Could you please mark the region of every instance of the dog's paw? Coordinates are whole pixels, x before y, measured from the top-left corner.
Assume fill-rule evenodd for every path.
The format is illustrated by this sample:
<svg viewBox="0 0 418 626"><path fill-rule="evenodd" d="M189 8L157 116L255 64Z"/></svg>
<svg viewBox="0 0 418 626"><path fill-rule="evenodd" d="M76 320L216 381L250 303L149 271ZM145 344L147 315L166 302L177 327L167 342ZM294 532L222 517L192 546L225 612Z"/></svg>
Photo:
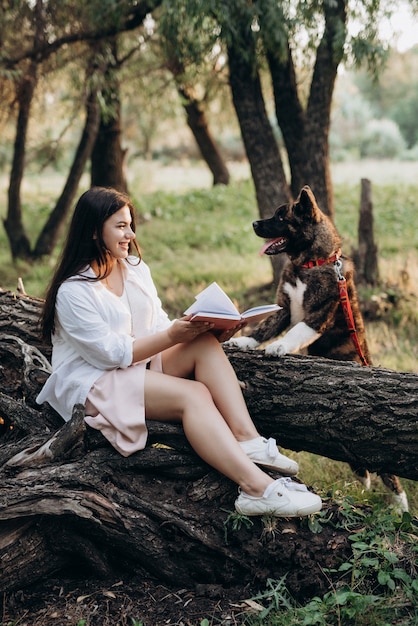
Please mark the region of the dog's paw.
<svg viewBox="0 0 418 626"><path fill-rule="evenodd" d="M238 348L242 350L251 350L256 348L260 344L254 338L250 337L240 336L242 337L234 337L225 342L224 341L224 345Z"/></svg>
<svg viewBox="0 0 418 626"><path fill-rule="evenodd" d="M271 356L281 356L287 354L288 352L285 345L282 341L276 341L266 346L265 350L265 354Z"/></svg>

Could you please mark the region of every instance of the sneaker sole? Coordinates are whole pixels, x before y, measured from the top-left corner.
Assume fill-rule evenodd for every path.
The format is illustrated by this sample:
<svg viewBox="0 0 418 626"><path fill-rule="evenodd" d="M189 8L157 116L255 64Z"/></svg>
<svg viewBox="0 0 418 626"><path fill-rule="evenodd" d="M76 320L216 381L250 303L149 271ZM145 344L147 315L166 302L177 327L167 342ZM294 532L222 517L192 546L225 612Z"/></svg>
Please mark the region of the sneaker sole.
<svg viewBox="0 0 418 626"><path fill-rule="evenodd" d="M287 513L281 512L277 510L272 509L263 511L255 512L247 512L238 506L235 506L236 511L241 515L245 515L249 517L254 516L271 515L279 517L288 518L302 517L319 512L322 508L322 500L319 503L308 506L298 510L297 512L291 513Z"/></svg>
<svg viewBox="0 0 418 626"><path fill-rule="evenodd" d="M240 514L240 515L244 515L248 517L256 517L256 516L260 517L266 515L283 518L295 518L304 517L313 514L318 513L321 509L317 507L307 511L303 512L291 513L293 514L273 511L255 512L247 513L240 510L236 512Z"/></svg>
<svg viewBox="0 0 418 626"><path fill-rule="evenodd" d="M275 465L272 465L251 459L256 464L271 470L276 471L282 474L289 476L296 476L299 470L299 466L295 469L290 469L280 468Z"/></svg>

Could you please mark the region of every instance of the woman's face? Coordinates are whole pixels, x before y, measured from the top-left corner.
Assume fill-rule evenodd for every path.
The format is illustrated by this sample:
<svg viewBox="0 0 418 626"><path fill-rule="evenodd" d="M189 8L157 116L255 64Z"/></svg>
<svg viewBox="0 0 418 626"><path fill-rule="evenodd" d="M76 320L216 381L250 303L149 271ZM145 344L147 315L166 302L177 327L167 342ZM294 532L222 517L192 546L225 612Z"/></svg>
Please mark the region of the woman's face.
<svg viewBox="0 0 418 626"><path fill-rule="evenodd" d="M135 238L135 233L132 231L131 226L132 221L129 207L126 205L113 214L104 222L102 234L103 240L110 254L116 259L122 259L128 256L130 242Z"/></svg>

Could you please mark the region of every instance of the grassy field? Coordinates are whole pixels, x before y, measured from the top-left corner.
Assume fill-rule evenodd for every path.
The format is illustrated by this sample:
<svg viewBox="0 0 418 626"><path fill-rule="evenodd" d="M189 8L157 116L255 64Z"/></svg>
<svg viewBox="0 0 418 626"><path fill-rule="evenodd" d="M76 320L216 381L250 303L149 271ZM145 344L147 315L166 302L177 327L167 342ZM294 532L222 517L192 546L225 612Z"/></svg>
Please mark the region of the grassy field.
<svg viewBox="0 0 418 626"><path fill-rule="evenodd" d="M179 316L203 287L216 280L241 308L273 301L274 291L271 285L271 268L267 257L258 256L260 241L254 236L251 223L258 215L252 184L248 178L248 166L237 164L232 170L233 181L229 187L211 188L209 172L202 165L182 164L163 167L152 163L137 163L131 172L130 189L142 221L137 232L144 258L150 265L164 305L171 316ZM360 294L365 299L373 298L379 305L382 313L378 319L366 324L374 364L399 371L418 372L418 288L416 276L418 267L418 183L411 184L417 164L378 164L371 162L357 168L357 177L353 173L353 165L337 165L334 170L337 227L343 235L345 253L350 254L357 241L358 210L360 198L360 177L370 177L372 184L376 242L378 246L381 282L378 288ZM372 492L365 493L344 464L301 452L298 456L301 467L301 477L323 492L338 491L352 495L364 502L388 502L387 494L377 479L374 483ZM28 294L42 297L58 253L36 264L18 262L15 266L11 263L5 231L0 229L0 287L15 291L19 275L23 280ZM62 178L54 173L26 179L23 196L23 213L27 231L35 239L62 185ZM412 511L418 514L418 488L415 482L403 480L409 495ZM6 178L0 179L0 206L5 217L6 195ZM85 177L82 190L89 185Z"/></svg>

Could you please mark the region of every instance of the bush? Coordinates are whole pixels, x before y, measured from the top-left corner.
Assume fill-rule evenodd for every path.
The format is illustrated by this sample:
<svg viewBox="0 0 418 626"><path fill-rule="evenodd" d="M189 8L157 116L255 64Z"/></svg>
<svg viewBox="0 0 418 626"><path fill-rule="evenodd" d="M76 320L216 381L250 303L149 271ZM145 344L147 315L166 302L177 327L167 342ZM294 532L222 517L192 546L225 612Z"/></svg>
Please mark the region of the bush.
<svg viewBox="0 0 418 626"><path fill-rule="evenodd" d="M373 120L369 121L365 128L364 134L360 146L360 154L361 158L394 158L400 155L406 148L406 144L396 123L387 119L381 120Z"/></svg>

